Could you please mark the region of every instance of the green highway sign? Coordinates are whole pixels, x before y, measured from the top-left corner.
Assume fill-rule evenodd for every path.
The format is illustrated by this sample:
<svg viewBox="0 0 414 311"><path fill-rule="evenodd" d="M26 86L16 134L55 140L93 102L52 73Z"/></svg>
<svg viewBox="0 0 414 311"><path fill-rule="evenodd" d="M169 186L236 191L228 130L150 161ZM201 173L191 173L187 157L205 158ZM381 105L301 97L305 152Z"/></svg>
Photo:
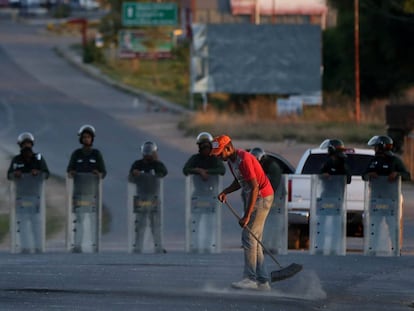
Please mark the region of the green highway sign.
<svg viewBox="0 0 414 311"><path fill-rule="evenodd" d="M178 21L177 12L178 12L176 3L148 3L124 2L122 8L122 22L123 26L172 26L177 25Z"/></svg>

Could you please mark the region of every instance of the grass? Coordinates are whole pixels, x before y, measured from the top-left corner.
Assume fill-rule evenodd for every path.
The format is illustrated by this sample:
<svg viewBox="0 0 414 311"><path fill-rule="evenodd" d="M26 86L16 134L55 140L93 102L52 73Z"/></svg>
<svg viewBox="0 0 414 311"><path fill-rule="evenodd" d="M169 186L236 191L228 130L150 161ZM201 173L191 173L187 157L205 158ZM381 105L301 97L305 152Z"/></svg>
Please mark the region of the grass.
<svg viewBox="0 0 414 311"><path fill-rule="evenodd" d="M269 141L282 141L291 140L304 143L319 143L327 138L337 138L341 139L345 142L359 143L366 143L370 137L384 133L384 126L380 124L364 124L360 125L343 123L342 124L332 123L316 123L304 122L284 123L272 121L264 121L260 123L252 123L246 122L244 118L228 118L228 116L224 116L211 123L192 119L183 120L179 125L186 135L191 136L195 136L202 131L208 131L215 135L224 133L234 138L241 139Z"/></svg>
<svg viewBox="0 0 414 311"><path fill-rule="evenodd" d="M120 59L110 58L103 64L96 64L97 67L106 75L115 80L130 86L149 93L155 94L181 106L188 107L189 103L189 68L179 57L174 59L153 61L149 60L127 59Z"/></svg>
<svg viewBox="0 0 414 311"><path fill-rule="evenodd" d="M364 113L364 121L356 125L352 115L349 114L349 109L337 107L335 108L313 107L305 108L302 116L297 116L277 117L275 111L274 104L266 106L264 102L258 110L250 109L243 113L225 112L212 110L205 112L198 112L194 115L185 119L180 122L179 127L185 135L193 136L202 131L208 131L215 135L225 133L233 137L233 138L276 142L289 140L301 143L313 143L318 144L326 138L338 138L342 140L347 144L351 143L356 144L366 144L370 137L381 134L386 134L385 123L382 111L384 107L378 107L378 111L373 114ZM365 117L368 115L372 116L369 118Z"/></svg>
<svg viewBox="0 0 414 311"><path fill-rule="evenodd" d="M66 223L65 217L57 213L56 214L56 210L52 208L48 208L46 212L46 238L52 237L53 236L58 233L63 231L65 227L65 221Z"/></svg>

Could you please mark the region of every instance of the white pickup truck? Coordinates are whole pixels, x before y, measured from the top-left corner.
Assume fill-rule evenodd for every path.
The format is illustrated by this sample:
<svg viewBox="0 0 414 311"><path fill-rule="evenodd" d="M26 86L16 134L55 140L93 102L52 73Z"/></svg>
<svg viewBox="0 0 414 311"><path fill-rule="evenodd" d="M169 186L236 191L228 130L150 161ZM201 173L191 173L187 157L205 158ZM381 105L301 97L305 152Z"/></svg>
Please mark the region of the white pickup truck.
<svg viewBox="0 0 414 311"><path fill-rule="evenodd" d="M293 249L298 248L308 248L309 234L309 220L311 189L311 175L318 174L323 164L327 159L327 149L314 148L306 151L301 158L296 168L295 173L288 175L288 198L289 248ZM361 175L367 167L369 162L374 155L374 151L370 149L347 148L345 152L347 155L347 161L351 169L352 175L352 179L351 183L347 185L347 195L346 199L347 213L347 236L363 236L362 215L364 207L364 182Z"/></svg>

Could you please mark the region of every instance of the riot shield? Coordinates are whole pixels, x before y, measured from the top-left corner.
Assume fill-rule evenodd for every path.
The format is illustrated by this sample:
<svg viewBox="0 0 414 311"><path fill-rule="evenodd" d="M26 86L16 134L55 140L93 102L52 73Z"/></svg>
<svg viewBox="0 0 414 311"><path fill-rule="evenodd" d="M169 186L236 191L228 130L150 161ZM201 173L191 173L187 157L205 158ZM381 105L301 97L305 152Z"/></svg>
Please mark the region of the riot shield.
<svg viewBox="0 0 414 311"><path fill-rule="evenodd" d="M209 176L208 180L203 180L200 175L190 175L186 177L186 191L185 195L186 209L186 251L197 253L221 253L221 212L217 196L221 187L222 180L221 176L215 175Z"/></svg>
<svg viewBox="0 0 414 311"><path fill-rule="evenodd" d="M402 234L402 206L401 179L392 182L388 181L388 176L381 176L365 183L364 225L364 255L395 256L399 256L401 252Z"/></svg>
<svg viewBox="0 0 414 311"><path fill-rule="evenodd" d="M346 176L342 175L329 176L319 175L312 175L311 186L310 232L310 254L337 255L346 255L346 250Z"/></svg>
<svg viewBox="0 0 414 311"><path fill-rule="evenodd" d="M282 175L280 183L278 189L276 189L274 196L274 200L266 220L263 233L263 243L268 250L275 254L287 254L288 250L288 220L287 197L287 185L288 179L286 175Z"/></svg>
<svg viewBox="0 0 414 311"><path fill-rule="evenodd" d="M90 253L99 252L100 246L102 205L102 185L101 180L98 175L90 173L76 173L73 178L66 178L68 208L67 209L67 237L66 242L68 251L79 253Z"/></svg>
<svg viewBox="0 0 414 311"><path fill-rule="evenodd" d="M20 178L16 179L11 182L11 211L10 216L11 244L11 253L40 253L45 251L45 204L44 181L44 175L42 174L35 176L31 174L23 174Z"/></svg>
<svg viewBox="0 0 414 311"><path fill-rule="evenodd" d="M154 252L159 253L164 252L163 243L163 180L151 174L142 173L138 176L129 178L128 183L128 246L129 252L141 253L146 252Z"/></svg>

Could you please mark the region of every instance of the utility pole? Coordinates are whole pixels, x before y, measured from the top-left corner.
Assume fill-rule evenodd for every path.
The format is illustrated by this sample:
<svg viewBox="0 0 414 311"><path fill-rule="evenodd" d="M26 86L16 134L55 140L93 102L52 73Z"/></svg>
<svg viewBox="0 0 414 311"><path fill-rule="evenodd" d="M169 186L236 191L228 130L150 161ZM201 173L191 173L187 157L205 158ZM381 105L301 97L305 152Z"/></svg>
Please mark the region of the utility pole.
<svg viewBox="0 0 414 311"><path fill-rule="evenodd" d="M359 49L359 0L354 0L354 28L355 50L355 120L358 125L360 122L360 72Z"/></svg>
<svg viewBox="0 0 414 311"><path fill-rule="evenodd" d="M255 23L256 25L260 24L260 0L255 0Z"/></svg>

